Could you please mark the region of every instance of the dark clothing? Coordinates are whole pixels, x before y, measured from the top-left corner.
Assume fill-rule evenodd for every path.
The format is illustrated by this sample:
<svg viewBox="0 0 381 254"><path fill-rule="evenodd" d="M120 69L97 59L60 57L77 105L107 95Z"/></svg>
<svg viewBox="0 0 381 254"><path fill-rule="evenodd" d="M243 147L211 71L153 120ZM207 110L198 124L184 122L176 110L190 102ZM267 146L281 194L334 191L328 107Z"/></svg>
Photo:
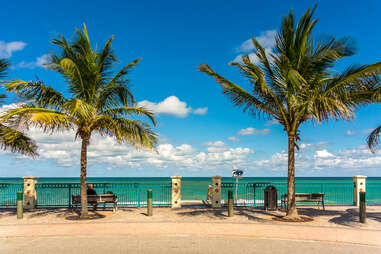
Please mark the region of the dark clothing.
<svg viewBox="0 0 381 254"><path fill-rule="evenodd" d="M96 191L93 189L87 189L87 195L97 195Z"/></svg>

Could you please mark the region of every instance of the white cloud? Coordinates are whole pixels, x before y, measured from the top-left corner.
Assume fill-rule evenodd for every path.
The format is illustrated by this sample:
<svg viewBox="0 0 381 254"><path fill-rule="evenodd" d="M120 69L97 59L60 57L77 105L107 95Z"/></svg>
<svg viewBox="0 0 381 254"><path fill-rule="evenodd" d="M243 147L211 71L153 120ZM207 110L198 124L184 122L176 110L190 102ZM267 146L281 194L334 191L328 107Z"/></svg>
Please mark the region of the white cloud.
<svg viewBox="0 0 381 254"><path fill-rule="evenodd" d="M41 67L47 69L50 67L46 65L49 63L50 59L50 55L49 54L45 54L41 56L36 58L36 60L32 62L28 62L22 61L15 65L13 68L24 68L33 69L37 67Z"/></svg>
<svg viewBox="0 0 381 254"><path fill-rule="evenodd" d="M210 147L211 146L221 146L219 147L227 145L222 141L210 141L212 142L208 142L203 145Z"/></svg>
<svg viewBox="0 0 381 254"><path fill-rule="evenodd" d="M318 150L322 150L328 146L329 144L329 142L323 141L315 143L311 144L307 144L303 143L298 147L300 148L299 152L314 152Z"/></svg>
<svg viewBox="0 0 381 254"><path fill-rule="evenodd" d="M271 129L258 129L250 127L247 128L243 129L242 129L236 134L241 135L258 135L263 136L268 135L271 131Z"/></svg>
<svg viewBox="0 0 381 254"><path fill-rule="evenodd" d="M145 100L138 103L141 106L143 106L159 114L164 114L173 115L179 117L186 117L191 113L201 115L205 115L207 111L208 107L193 109L190 107L188 107L186 102L180 101L178 97L174 96L170 96L158 103L152 102Z"/></svg>
<svg viewBox="0 0 381 254"><path fill-rule="evenodd" d="M269 30L263 32L258 36L255 37L256 39L259 43L264 49L267 55L271 55L274 45L275 47L275 36L277 32L276 30ZM241 62L241 57L248 54L250 59L253 63L258 63L258 59L254 52L251 51L255 50L255 48L252 42L251 38L244 42L236 49L237 53L241 53L232 61L235 62Z"/></svg>
<svg viewBox="0 0 381 254"><path fill-rule="evenodd" d="M280 123L275 119L273 119L268 121L265 123L265 126L268 126L266 127L270 126L275 125Z"/></svg>
<svg viewBox="0 0 381 254"><path fill-rule="evenodd" d="M347 136L352 136L356 135L356 132L352 130L347 130L346 133Z"/></svg>
<svg viewBox="0 0 381 254"><path fill-rule="evenodd" d="M329 152L328 151L324 149L325 150L319 150L315 152L315 157L318 158L323 158L334 157L334 155Z"/></svg>
<svg viewBox="0 0 381 254"><path fill-rule="evenodd" d="M239 142L240 140L240 139L234 136L232 136L227 139L233 142Z"/></svg>
<svg viewBox="0 0 381 254"><path fill-rule="evenodd" d="M22 50L23 49L24 49L27 44L25 42L19 41L15 41L7 43L3 42L5 41L0 41L0 58L8 58L12 56L13 52Z"/></svg>
<svg viewBox="0 0 381 254"><path fill-rule="evenodd" d="M205 115L207 112L208 108L206 107L202 108L198 108L192 111L194 114L203 115Z"/></svg>

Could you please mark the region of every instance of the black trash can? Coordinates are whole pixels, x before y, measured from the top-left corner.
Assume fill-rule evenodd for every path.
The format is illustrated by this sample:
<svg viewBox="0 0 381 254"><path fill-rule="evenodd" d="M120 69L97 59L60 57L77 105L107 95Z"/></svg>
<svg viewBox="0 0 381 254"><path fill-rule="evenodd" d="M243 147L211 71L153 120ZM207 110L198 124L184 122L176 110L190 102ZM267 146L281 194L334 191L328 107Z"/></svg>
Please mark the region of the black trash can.
<svg viewBox="0 0 381 254"><path fill-rule="evenodd" d="M264 190L264 209L267 210L276 210L277 208L278 198L278 194L277 190L274 186L270 185L271 186L267 186Z"/></svg>

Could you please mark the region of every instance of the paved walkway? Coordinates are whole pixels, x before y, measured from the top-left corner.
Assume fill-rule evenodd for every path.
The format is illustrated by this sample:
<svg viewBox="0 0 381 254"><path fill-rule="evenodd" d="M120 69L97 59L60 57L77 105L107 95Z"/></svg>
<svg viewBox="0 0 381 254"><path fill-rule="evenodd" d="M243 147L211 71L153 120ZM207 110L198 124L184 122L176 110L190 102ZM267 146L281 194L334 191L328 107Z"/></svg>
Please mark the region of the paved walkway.
<svg viewBox="0 0 381 254"><path fill-rule="evenodd" d="M336 227L305 226L301 224L290 225L227 223L190 223L146 222L132 223L110 222L81 222L79 223L45 224L28 224L0 225L0 240L3 251L25 250L26 246L33 246L37 253L43 250L47 253L55 246L61 251L76 249L81 253L78 248L85 253L93 253L92 248L99 245L100 249L114 248L115 252L130 249L141 249L143 253L158 253L165 252L152 252L152 248L165 249L167 253L172 253L171 250L178 250L183 245L189 248L195 248L202 253L215 253L215 249L219 249L219 253L227 253L228 248L232 251L236 248L252 251L246 253L271 253L265 251L276 249L276 253L286 253L295 249L281 246L300 246L296 243L281 244L284 240L293 241L303 241L303 246L309 246L317 251L308 253L325 253L322 251L334 248L331 246L341 246L340 252L333 253L352 253L347 251L352 248L363 249L362 253L381 253L381 230L355 229ZM156 239L161 245L154 244L152 239ZM220 245L226 240L230 245ZM181 253L198 253L196 252L188 252L184 249ZM206 248L209 252L200 251ZM260 252L254 252L259 249L263 250ZM178 242L184 244L179 246ZM310 243L304 241L314 241ZM101 240L105 238L110 240Z"/></svg>
<svg viewBox="0 0 381 254"><path fill-rule="evenodd" d="M280 254L319 254L323 253L348 254L380 254L381 248L369 246L308 241L302 241L271 239L238 237L203 237L184 235L173 235L163 236L145 235L141 236L131 235L118 236L84 236L46 237L40 238L28 237L0 239L0 253L24 253L33 254L88 253L94 254L117 253L150 254L180 254L184 253L195 254L229 254L236 253L271 254L275 253Z"/></svg>

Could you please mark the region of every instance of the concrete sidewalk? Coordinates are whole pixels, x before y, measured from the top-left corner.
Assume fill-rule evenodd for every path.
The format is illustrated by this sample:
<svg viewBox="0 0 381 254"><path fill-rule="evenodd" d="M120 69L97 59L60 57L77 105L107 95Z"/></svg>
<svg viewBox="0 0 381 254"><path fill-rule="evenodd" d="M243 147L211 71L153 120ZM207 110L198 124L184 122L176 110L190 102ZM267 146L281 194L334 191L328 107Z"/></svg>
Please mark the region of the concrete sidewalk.
<svg viewBox="0 0 381 254"><path fill-rule="evenodd" d="M357 244L381 247L381 230L357 229L348 229L340 227L325 227L297 225L264 224L260 223L256 224L230 223L182 223L178 222L174 223L162 222L130 223L113 222L91 223L39 224L0 225L0 238L4 239L17 238L33 238L56 237L80 237L84 236L89 237L120 236L178 236L185 235L191 237L223 237L254 238L318 241L337 243Z"/></svg>
<svg viewBox="0 0 381 254"><path fill-rule="evenodd" d="M14 253L43 254L80 253L93 254L116 253L151 254L230 254L234 253L261 254L287 254L291 253L296 254L319 254L323 253L348 254L380 254L381 248L370 246L336 243L319 242L255 238L235 237L221 237L177 235L160 236L148 235L135 236L129 235L117 236L77 236L45 237L40 238L30 237L24 237L0 239L0 253L9 254Z"/></svg>

